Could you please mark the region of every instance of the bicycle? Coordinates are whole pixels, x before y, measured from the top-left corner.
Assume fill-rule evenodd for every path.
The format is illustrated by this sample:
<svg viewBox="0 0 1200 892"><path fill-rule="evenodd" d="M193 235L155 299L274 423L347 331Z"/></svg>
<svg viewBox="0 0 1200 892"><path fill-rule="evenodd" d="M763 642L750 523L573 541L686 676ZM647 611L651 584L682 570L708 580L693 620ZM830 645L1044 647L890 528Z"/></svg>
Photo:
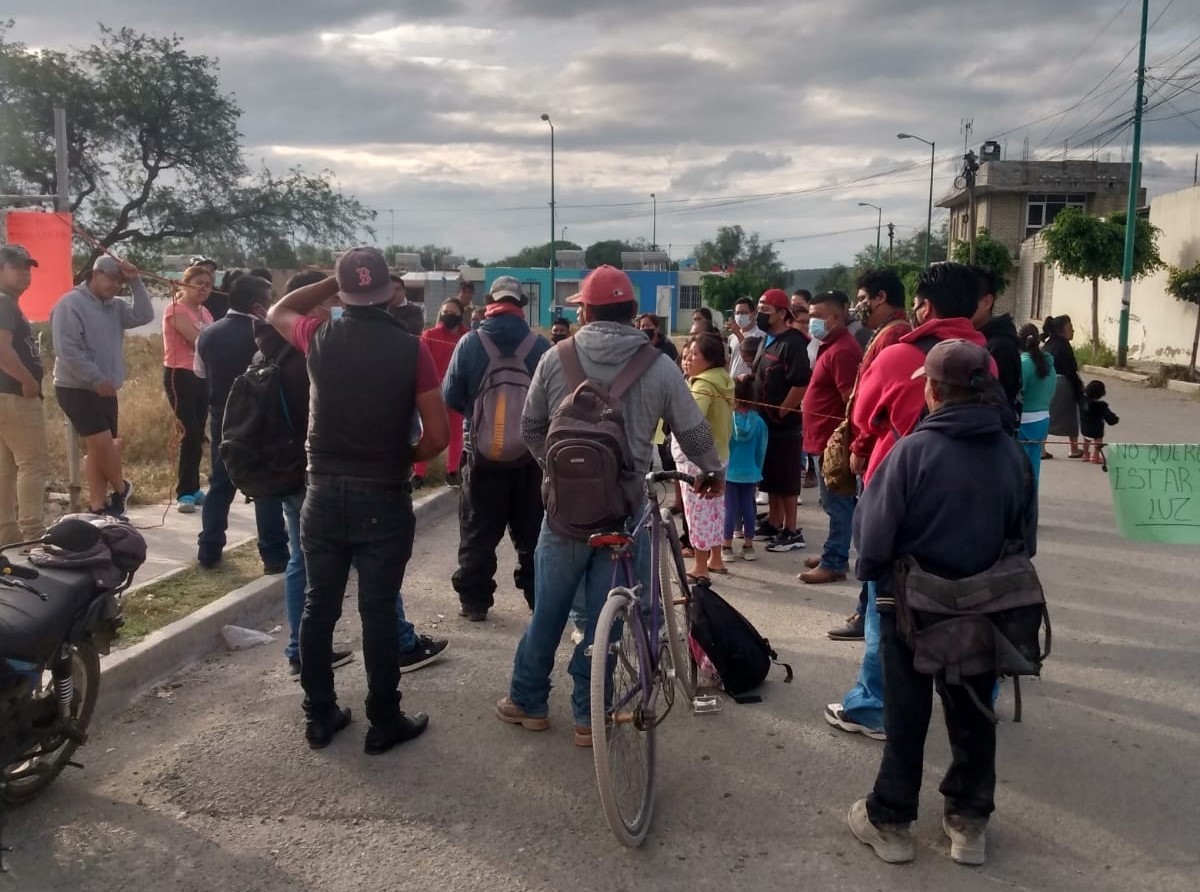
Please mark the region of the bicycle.
<svg viewBox="0 0 1200 892"><path fill-rule="evenodd" d="M590 547L610 549L614 582L600 613L591 650L591 723L596 779L605 816L616 838L627 847L639 847L648 832L654 805L655 728L667 717L674 703L676 684L698 714L719 712L722 704L716 693L700 685L699 671L689 645L691 591L687 579L682 548L669 509L661 509L656 484L676 481L693 486L694 478L678 471L653 472L645 476L647 504L632 533L601 534L590 537ZM651 573L648 594L635 569L633 555L635 539L642 529L648 529Z"/></svg>

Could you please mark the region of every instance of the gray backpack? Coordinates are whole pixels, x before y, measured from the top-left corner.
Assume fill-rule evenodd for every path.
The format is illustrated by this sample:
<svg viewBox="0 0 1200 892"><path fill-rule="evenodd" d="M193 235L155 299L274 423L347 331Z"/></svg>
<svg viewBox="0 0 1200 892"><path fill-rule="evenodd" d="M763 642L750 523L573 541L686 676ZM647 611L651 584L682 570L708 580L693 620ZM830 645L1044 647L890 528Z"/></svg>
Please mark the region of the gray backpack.
<svg viewBox="0 0 1200 892"><path fill-rule="evenodd" d="M533 460L521 432L521 419L531 379L525 360L537 342L537 335L531 331L510 357L502 356L494 341L482 331L477 331L478 338L489 358L474 404L471 425L471 443L474 457L479 464L491 467L513 467L525 464Z"/></svg>
<svg viewBox="0 0 1200 892"><path fill-rule="evenodd" d="M609 384L586 377L572 337L556 346L569 393L551 413L547 435L543 498L548 526L564 538L585 542L593 535L623 530L641 498L641 486L636 473L621 408L622 397L656 362L660 352L647 342Z"/></svg>

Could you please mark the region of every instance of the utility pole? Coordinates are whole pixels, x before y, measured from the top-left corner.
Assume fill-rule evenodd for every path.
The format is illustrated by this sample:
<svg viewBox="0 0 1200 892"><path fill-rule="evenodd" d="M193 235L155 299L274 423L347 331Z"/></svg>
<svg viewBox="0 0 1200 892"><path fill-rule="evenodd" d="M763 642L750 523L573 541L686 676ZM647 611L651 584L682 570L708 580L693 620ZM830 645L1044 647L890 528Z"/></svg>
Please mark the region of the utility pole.
<svg viewBox="0 0 1200 892"><path fill-rule="evenodd" d="M556 222L555 197L555 128L548 113L543 113L540 118L549 125L550 131L550 228L549 261L550 284L549 306L556 307L555 280L555 242L554 238Z"/></svg>
<svg viewBox="0 0 1200 892"><path fill-rule="evenodd" d="M968 229L969 263L973 265L976 260L976 199L975 195L976 179L976 174L979 168L977 158L972 149L965 152L963 172L956 182L955 186L964 187L968 193Z"/></svg>
<svg viewBox="0 0 1200 892"><path fill-rule="evenodd" d="M1125 366L1127 362L1129 324L1137 217L1136 218L1140 178L1140 156L1145 77L1145 65L1149 0L1142 0L1142 7L1134 116L1132 154L1130 171L1122 279L1122 294L1117 347L1117 366Z"/></svg>
<svg viewBox="0 0 1200 892"><path fill-rule="evenodd" d="M888 228L889 241L888 258L889 264L893 262L894 252L894 224L889 221Z"/></svg>
<svg viewBox="0 0 1200 892"><path fill-rule="evenodd" d="M656 237L657 221L657 206L656 193L651 193L650 196L652 200L652 216L653 220L652 225L652 250L657 250L657 241Z"/></svg>

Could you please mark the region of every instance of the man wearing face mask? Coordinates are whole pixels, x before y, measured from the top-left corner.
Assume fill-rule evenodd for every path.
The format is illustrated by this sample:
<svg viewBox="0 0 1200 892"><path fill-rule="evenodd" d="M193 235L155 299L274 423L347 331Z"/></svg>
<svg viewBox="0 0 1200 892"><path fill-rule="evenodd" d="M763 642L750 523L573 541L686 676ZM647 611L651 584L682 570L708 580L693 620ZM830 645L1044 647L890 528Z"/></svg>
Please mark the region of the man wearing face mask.
<svg viewBox="0 0 1200 892"><path fill-rule="evenodd" d="M768 541L767 551L786 552L805 547L804 535L797 523L797 497L801 494L804 480L804 457L800 408L811 373L804 336L791 327L790 301L785 291L776 288L768 290L759 298L756 324L765 334L765 340L754 367L756 400L764 406L760 410L768 429L768 443L760 490L768 495L768 520L760 525L756 538Z"/></svg>
<svg viewBox="0 0 1200 892"><path fill-rule="evenodd" d="M570 324L565 318L559 317L554 320L551 327L551 332L550 339L551 343L556 344L571 337L571 329Z"/></svg>
<svg viewBox="0 0 1200 892"><path fill-rule="evenodd" d="M726 327L729 332L728 345L730 356L730 375L735 381L743 376L752 374L752 367L741 357L741 346L748 337L764 337L764 332L757 327L754 302L748 296L736 300L733 318L726 321Z"/></svg>
<svg viewBox="0 0 1200 892"><path fill-rule="evenodd" d="M451 298L442 304L437 325L423 332L421 339L429 349L437 369L439 383L444 382L456 346L469 329L463 325L464 307L458 298ZM463 445L463 417L451 407L449 412L450 424L450 438L446 461L446 483L453 488L460 484L460 467ZM427 469L426 462L416 462L413 466L413 489L423 485Z"/></svg>
<svg viewBox="0 0 1200 892"><path fill-rule="evenodd" d="M819 468L826 445L845 414L848 400L853 389L862 351L847 325L849 298L844 292L832 291L818 294L810 301L810 335L820 344L817 361L803 399L803 432L804 450L816 463L820 502L829 519L829 530L821 557L806 560L807 570L798 577L807 584L824 584L845 580L848 567L851 526L855 503L854 495L844 495L827 489Z"/></svg>
<svg viewBox="0 0 1200 892"><path fill-rule="evenodd" d="M451 580L461 604L460 615L472 623L486 621L495 600L497 560L496 551L507 530L518 553L514 581L531 609L534 602L534 555L543 518L540 467L530 454L527 462L507 467L480 463L470 424L490 362L489 347L502 357L514 357L524 351L524 366L531 376L550 345L546 338L532 333L524 315L528 300L516 278L505 276L495 279L487 295L486 318L479 330L470 332L458 343L443 384L443 395L450 411L467 418L462 483L459 507L460 541L458 552L459 565Z"/></svg>

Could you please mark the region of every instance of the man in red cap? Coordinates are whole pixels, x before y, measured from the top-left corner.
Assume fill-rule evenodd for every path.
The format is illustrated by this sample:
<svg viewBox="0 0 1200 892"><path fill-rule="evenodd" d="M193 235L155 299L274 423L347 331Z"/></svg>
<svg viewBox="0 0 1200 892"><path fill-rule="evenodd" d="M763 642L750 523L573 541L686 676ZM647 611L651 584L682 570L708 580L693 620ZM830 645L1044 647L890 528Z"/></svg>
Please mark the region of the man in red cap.
<svg viewBox="0 0 1200 892"><path fill-rule="evenodd" d="M784 290L776 288L765 291L758 301L757 325L765 334L764 343L754 366L757 402L765 405L759 409L768 427L768 444L760 490L768 495L769 512L767 521L759 526L757 538L769 541L767 551L786 552L806 547L805 539L797 521L797 499L803 489L806 460L803 447L801 405L811 376L807 341L803 334L791 327L791 305L789 297Z"/></svg>
<svg viewBox="0 0 1200 892"><path fill-rule="evenodd" d="M661 419L668 421L685 454L704 471L695 486L704 497L718 498L724 491L724 472L710 430L676 365L648 342L644 334L632 325L639 306L631 281L623 271L605 264L588 274L580 293L567 302L581 305L581 316L587 322L575 335L547 352L533 374L522 420L523 433L531 452L544 467L547 463L547 436L551 429L551 416L575 390L570 364L577 362L585 378L619 391L630 369L638 372L619 401L632 463L631 473L612 481L613 488L632 478L638 484L651 467L654 434ZM547 520L543 522L535 554L535 596L533 617L518 646L508 695L497 702L497 718L533 731L549 728L548 703L554 657L579 585L584 586L587 620L583 640L577 644L568 669L574 679L573 708L576 746L591 746L590 711L590 649L596 630L596 621L612 584L612 564L609 550L591 548L587 541L567 537L554 529L554 500L547 499ZM649 579L649 551L644 528L632 529L638 510L626 519L626 528L635 538L635 558L640 579ZM549 468L545 492L553 491L553 470Z"/></svg>

